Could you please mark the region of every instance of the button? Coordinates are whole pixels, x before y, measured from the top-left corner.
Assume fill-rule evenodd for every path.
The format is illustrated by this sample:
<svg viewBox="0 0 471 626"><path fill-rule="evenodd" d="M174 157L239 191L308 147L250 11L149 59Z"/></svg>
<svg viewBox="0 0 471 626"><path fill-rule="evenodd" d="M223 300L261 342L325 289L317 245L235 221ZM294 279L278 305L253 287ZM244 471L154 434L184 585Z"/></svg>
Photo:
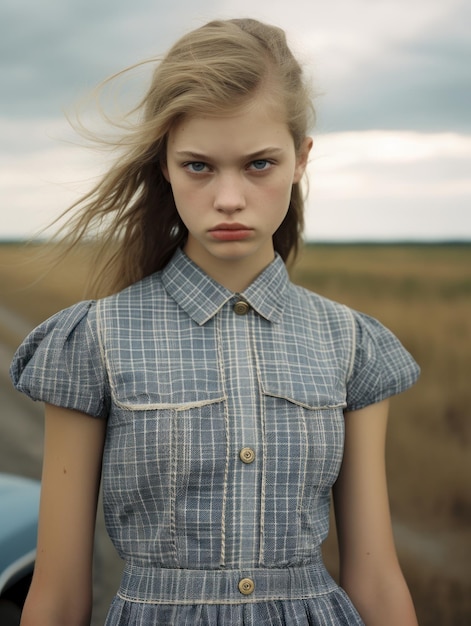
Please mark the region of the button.
<svg viewBox="0 0 471 626"><path fill-rule="evenodd" d="M248 312L250 308L249 304L245 301L241 300L235 303L233 308L234 312L238 315L246 315Z"/></svg>
<svg viewBox="0 0 471 626"><path fill-rule="evenodd" d="M249 595L253 593L255 588L255 585L253 580L249 578L245 578L241 580L240 581L238 585L239 591L244 595Z"/></svg>
<svg viewBox="0 0 471 626"><path fill-rule="evenodd" d="M252 449L248 447L245 447L240 450L239 456L241 461L247 464L248 464L252 463L255 459L255 453Z"/></svg>

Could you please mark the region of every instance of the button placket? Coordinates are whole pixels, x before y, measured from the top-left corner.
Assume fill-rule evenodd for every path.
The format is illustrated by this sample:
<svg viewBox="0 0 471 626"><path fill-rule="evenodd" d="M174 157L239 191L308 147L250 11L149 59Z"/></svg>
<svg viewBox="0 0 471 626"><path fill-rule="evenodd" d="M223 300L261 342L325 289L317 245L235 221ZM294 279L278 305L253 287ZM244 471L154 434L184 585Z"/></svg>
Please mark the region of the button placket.
<svg viewBox="0 0 471 626"><path fill-rule="evenodd" d="M256 467L257 462L250 465L245 462L247 457L245 453L240 457L241 451L248 446L255 451L259 449L260 430L258 391L252 341L253 337L252 325L257 322L252 308L242 295L234 294L224 311L227 316L226 332L221 335L223 348L221 353L228 399L227 407L230 417L228 421L228 430L231 473L228 478L229 484L233 484L227 502L225 522L225 532L226 536L224 562L229 565L239 568L257 560L260 550L260 535L258 531L260 516L260 482ZM247 528L242 540L240 534L240 528ZM239 585L237 578L233 587Z"/></svg>

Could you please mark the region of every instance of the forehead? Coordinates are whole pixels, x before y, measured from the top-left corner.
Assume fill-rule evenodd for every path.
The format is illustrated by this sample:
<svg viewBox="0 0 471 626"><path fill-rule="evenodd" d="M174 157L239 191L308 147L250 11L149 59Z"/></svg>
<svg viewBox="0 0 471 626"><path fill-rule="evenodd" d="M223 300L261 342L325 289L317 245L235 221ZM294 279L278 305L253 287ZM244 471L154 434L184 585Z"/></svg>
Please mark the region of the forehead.
<svg viewBox="0 0 471 626"><path fill-rule="evenodd" d="M171 128L168 137L168 148L178 150L183 149L196 151L229 150L236 150L249 153L261 149L260 144L275 145L281 148L291 148L292 138L286 120L281 108L261 95L252 99L243 105L232 111L216 114L195 113L186 115L178 120Z"/></svg>

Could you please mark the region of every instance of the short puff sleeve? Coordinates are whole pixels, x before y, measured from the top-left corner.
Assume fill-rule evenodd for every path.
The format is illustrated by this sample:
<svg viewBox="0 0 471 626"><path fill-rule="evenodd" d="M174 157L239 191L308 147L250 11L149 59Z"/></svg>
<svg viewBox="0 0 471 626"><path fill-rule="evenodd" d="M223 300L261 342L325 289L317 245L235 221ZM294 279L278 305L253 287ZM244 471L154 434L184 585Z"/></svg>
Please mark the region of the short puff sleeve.
<svg viewBox="0 0 471 626"><path fill-rule="evenodd" d="M413 358L393 333L375 319L365 314L354 311L355 327L355 335L352 371L347 383L347 410L356 410L377 402L404 391L413 385L418 378L420 371L419 367Z"/></svg>
<svg viewBox="0 0 471 626"><path fill-rule="evenodd" d="M24 393L34 400L39 400L65 408L74 409L96 417L107 417L110 397L106 371L101 353L97 330L95 302L85 301L72 306L54 315L31 332L17 350L10 367L10 375L15 388Z"/></svg>

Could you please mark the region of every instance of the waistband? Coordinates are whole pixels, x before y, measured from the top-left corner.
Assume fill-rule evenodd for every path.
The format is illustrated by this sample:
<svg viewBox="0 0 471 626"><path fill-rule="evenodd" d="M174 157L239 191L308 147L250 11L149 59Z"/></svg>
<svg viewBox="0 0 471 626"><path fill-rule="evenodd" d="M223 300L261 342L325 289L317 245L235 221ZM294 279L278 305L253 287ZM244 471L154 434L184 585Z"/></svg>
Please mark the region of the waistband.
<svg viewBox="0 0 471 626"><path fill-rule="evenodd" d="M291 600L311 598L329 593L338 588L321 561L303 566L280 568L256 568L207 570L195 569L176 569L147 567L126 563L118 596L127 601L152 604L237 604L276 600Z"/></svg>

